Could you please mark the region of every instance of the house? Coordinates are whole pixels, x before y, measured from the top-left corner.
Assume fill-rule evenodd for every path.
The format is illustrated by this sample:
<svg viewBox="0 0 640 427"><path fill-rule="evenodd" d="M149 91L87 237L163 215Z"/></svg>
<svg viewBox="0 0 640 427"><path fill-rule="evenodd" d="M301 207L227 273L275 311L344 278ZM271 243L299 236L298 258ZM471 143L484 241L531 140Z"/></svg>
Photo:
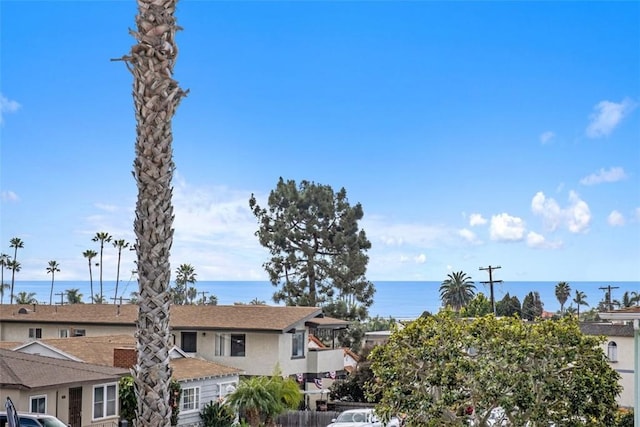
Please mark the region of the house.
<svg viewBox="0 0 640 427"><path fill-rule="evenodd" d="M212 306L206 305L171 305L170 324L173 344L189 356L197 357L241 370L247 375L271 375L277 366L283 375L295 378L300 382L302 390L315 387L320 380L344 373L344 351L340 348L310 348L307 344L309 335L328 332L334 335L349 326L348 322L323 316L322 308L254 305ZM0 311L0 341L14 341L37 340L78 336L133 335L136 329L138 305L74 304L70 305L3 305Z"/></svg>
<svg viewBox="0 0 640 427"><path fill-rule="evenodd" d="M0 348L0 395L4 401L5 396L9 396L19 412L35 412L52 414L73 427L107 426L117 424L119 403L117 388L118 381L129 373L128 369L91 364L73 360L66 360L39 355L22 353Z"/></svg>
<svg viewBox="0 0 640 427"><path fill-rule="evenodd" d="M604 336L605 340L602 345L603 352L607 355L607 359L609 364L615 371L619 373L621 378L619 382L623 389L618 399L618 405L625 407L633 407L634 395L633 376L634 378L634 355L633 350L634 332L632 324L616 323L598 323L584 322L579 325L582 333L586 335Z"/></svg>
<svg viewBox="0 0 640 427"><path fill-rule="evenodd" d="M196 425L201 422L200 412L207 403L222 398L234 390L239 381L240 370L204 360L199 358L189 357L181 350L175 347L170 352L170 364L172 371L172 377L180 383L182 391L178 421L178 426L185 426ZM136 363L137 357L135 347L135 338L131 335L63 338L31 341L18 346L13 350L25 353L38 354L69 360L76 360L101 365L122 367L128 370Z"/></svg>
<svg viewBox="0 0 640 427"><path fill-rule="evenodd" d="M633 403L634 411L634 425L640 426L640 306L635 306L612 311L599 313L599 317L605 320L609 320L613 322L623 322L632 323L633 327L633 361L633 393L634 399Z"/></svg>

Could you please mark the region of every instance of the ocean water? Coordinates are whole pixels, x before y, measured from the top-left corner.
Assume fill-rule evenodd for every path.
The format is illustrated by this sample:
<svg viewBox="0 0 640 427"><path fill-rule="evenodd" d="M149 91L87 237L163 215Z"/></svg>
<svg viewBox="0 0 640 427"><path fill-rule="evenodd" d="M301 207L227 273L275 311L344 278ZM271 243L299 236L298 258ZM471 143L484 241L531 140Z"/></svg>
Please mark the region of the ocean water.
<svg viewBox="0 0 640 427"><path fill-rule="evenodd" d="M436 312L440 309L439 289L441 282L431 281L373 281L376 288L373 305L370 309L370 316L393 317L399 319L409 319L417 317L425 311ZM276 288L267 281L198 281L195 285L199 292L205 292L207 298L212 295L217 296L219 305L235 304L235 302L248 303L255 299L264 301L268 304L273 304L272 296ZM494 297L497 302L507 293L517 296L521 302L530 291L538 291L546 311L556 312L560 307L555 295L556 282L542 281L504 282L494 285ZM624 282L568 282L573 293L564 306L569 306L576 290L586 293L587 307L581 306L581 312L598 305L605 295L605 290L601 289L611 286L612 299L621 300L625 291L640 293L640 281ZM51 281L15 281L14 294L23 291L36 293L37 302L48 305L51 288ZM69 289L79 289L84 302L90 302L90 283L86 281L54 281L53 303L60 303L63 293ZM120 280L118 288L118 297L128 298L133 291L137 291L137 280ZM103 281L103 294L108 302L113 302L116 281ZM476 292L482 292L489 298L490 290L488 285L476 284ZM99 293L100 283L94 280L93 286L94 294ZM2 302L9 303L9 294L6 290Z"/></svg>

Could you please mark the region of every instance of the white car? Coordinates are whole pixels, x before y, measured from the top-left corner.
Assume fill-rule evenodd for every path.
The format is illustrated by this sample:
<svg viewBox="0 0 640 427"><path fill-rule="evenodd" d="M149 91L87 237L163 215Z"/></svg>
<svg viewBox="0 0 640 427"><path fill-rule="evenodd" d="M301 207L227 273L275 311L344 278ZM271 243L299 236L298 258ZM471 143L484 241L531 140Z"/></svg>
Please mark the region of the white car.
<svg viewBox="0 0 640 427"><path fill-rule="evenodd" d="M386 425L379 419L372 408L363 408L361 409L355 409L347 410L339 414L337 418L332 420L332 423L326 427L399 427L400 424L398 418L392 418Z"/></svg>

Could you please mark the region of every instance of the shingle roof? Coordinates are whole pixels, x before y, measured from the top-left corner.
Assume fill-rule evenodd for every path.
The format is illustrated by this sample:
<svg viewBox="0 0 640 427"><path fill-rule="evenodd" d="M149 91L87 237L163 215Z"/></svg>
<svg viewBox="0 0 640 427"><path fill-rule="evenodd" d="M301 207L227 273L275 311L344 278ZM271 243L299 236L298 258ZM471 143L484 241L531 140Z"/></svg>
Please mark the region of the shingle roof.
<svg viewBox="0 0 640 427"><path fill-rule="evenodd" d="M315 307L304 307L248 305L215 306L205 305L176 305L170 307L170 326L177 330L184 329L257 330L286 331L298 322L310 320L322 315L322 309ZM27 305L3 305L0 311L0 322L10 322L67 323L72 324L135 325L138 314L137 305L127 304L119 306L111 304L74 304L61 306L55 305L39 305L35 306Z"/></svg>
<svg viewBox="0 0 640 427"><path fill-rule="evenodd" d="M103 366L80 362L22 353L4 349L0 349L0 385L9 388L22 388L33 389L68 384L102 381L114 381L127 374L129 370L107 366Z"/></svg>
<svg viewBox="0 0 640 427"><path fill-rule="evenodd" d="M43 339L38 341L88 363L110 366L114 366L114 348L135 348L136 340L132 335L110 335L112 336L77 337L54 339ZM213 362L193 357L171 359L170 363L173 370L173 377L178 380L183 380L234 375L244 373L242 370Z"/></svg>
<svg viewBox="0 0 640 427"><path fill-rule="evenodd" d="M585 322L580 324L580 328L583 334L590 335L598 335L614 337L614 336L621 337L634 337L634 332L633 325L629 323L629 324L596 323L595 323Z"/></svg>

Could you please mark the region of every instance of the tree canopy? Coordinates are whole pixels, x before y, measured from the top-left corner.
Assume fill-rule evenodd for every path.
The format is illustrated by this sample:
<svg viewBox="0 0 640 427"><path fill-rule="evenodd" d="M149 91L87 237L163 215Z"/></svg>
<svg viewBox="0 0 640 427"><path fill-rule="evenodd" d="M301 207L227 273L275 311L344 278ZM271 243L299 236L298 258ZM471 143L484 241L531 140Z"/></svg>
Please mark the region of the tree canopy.
<svg viewBox="0 0 640 427"><path fill-rule="evenodd" d="M370 393L383 393L377 411L384 416L401 413L407 414L407 426L473 425L484 427L492 415L502 415L504 423L497 419L496 425L545 427L552 423L563 426L612 425L616 408L616 396L620 393L619 374L609 366L600 345L602 338L582 334L575 318L568 317L553 321L526 322L515 317L496 318L492 315L474 319L461 319L448 310L437 315L422 317L393 332L387 344L375 347L369 358L377 381L368 383Z"/></svg>
<svg viewBox="0 0 640 427"><path fill-rule="evenodd" d="M272 284L280 289L273 296L274 302L284 302L288 305L335 307L345 319L364 319L367 315L367 309L373 303L374 285L365 277L368 260L366 252L371 246L364 231L359 229L358 224L364 214L361 204L350 205L344 187L335 193L331 187L304 180L298 186L294 180L280 178L275 189L270 192L267 208L260 207L253 193L249 201L250 208L260 223L256 234L261 244L269 250L271 258L263 264Z"/></svg>

